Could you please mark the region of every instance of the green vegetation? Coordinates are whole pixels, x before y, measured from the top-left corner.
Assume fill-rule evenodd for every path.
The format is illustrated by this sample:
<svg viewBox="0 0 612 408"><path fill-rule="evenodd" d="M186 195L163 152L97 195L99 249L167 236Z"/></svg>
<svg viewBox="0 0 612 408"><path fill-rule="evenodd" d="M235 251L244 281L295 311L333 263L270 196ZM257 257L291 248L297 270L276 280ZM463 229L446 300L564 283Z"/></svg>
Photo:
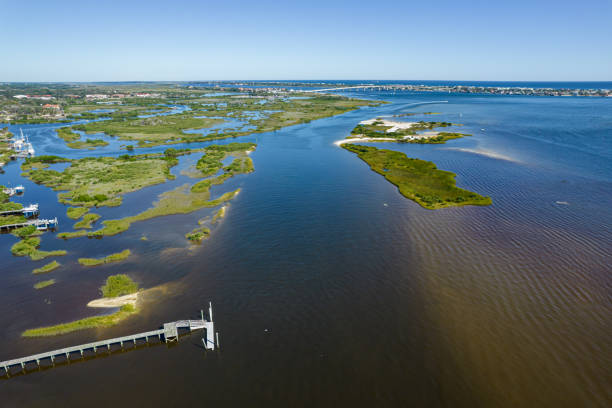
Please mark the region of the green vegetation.
<svg viewBox="0 0 612 408"><path fill-rule="evenodd" d="M17 203L8 201L9 202L6 202L0 203L0 211L11 211L18 210L23 208L23 206L21 203Z"/></svg>
<svg viewBox="0 0 612 408"><path fill-rule="evenodd" d="M95 266L114 262L118 262L127 259L131 254L131 250L127 249L121 252L112 254L107 256L103 258L79 258L78 261L81 265L88 266Z"/></svg>
<svg viewBox="0 0 612 408"><path fill-rule="evenodd" d="M63 127L56 130L59 137L63 139L66 142L74 142L80 139L81 135L77 133L73 132L72 128L68 127Z"/></svg>
<svg viewBox="0 0 612 408"><path fill-rule="evenodd" d="M29 256L33 260L38 260L46 258L52 256L59 256L66 255L67 252L64 250L46 251L41 251L37 249L40 244L40 238L34 237L26 238L14 244L11 248L11 252L16 256Z"/></svg>
<svg viewBox="0 0 612 408"><path fill-rule="evenodd" d="M39 268L34 269L32 272L34 274L41 274L50 272L60 267L62 265L55 260Z"/></svg>
<svg viewBox="0 0 612 408"><path fill-rule="evenodd" d="M74 229L81 229L79 228L89 229L92 227L92 223L98 220L101 216L98 214L93 213L89 213L84 216L82 220L74 224Z"/></svg>
<svg viewBox="0 0 612 408"><path fill-rule="evenodd" d="M60 324L52 326L43 327L27 330L22 333L22 337L33 337L50 336L64 334L80 330L99 327L109 327L117 324L137 311L132 305L125 305L121 307L119 311L109 315L90 317L67 323Z"/></svg>
<svg viewBox="0 0 612 408"><path fill-rule="evenodd" d="M417 159L409 158L403 153L390 150L379 149L369 146L362 146L351 144L343 144L343 148L356 154L364 161L369 164L372 170L382 175L390 182L398 187L401 194L428 209L437 209L451 206L474 205L491 205L491 199L455 186L455 174L450 172L437 169L434 163Z"/></svg>
<svg viewBox="0 0 612 408"><path fill-rule="evenodd" d="M239 190L226 193L214 200L210 200L210 186L221 184L228 178L240 173L253 171L253 163L246 153L254 149L255 145L251 143L231 143L223 146L211 145L202 150L206 153L197 162L196 167L204 176L216 174L219 170L223 170L223 174L213 178L203 180L191 186L184 185L160 195L160 200L155 203L153 207L137 215L117 220L107 220L103 222L104 228L90 233L89 236L112 236L127 230L133 222L146 220L160 216L189 213L205 207L215 207L232 199L238 194ZM231 165L223 167L222 160L229 156L236 157ZM170 157L183 153L169 148L165 155Z"/></svg>
<svg viewBox="0 0 612 408"><path fill-rule="evenodd" d="M117 220L108 220L103 222L104 228L87 234L90 236L112 236L127 230L133 222L145 220L161 216L177 214L186 214L205 207L215 207L232 199L239 193L240 189L226 193L214 200L209 200L210 195L208 191L197 193L189 192L189 185L183 185L174 190L162 194L160 200L155 203L153 207L137 215Z"/></svg>
<svg viewBox="0 0 612 408"><path fill-rule="evenodd" d="M1 216L0 219L0 225L6 225L17 224L26 222L26 218L22 215L9 215L7 216Z"/></svg>
<svg viewBox="0 0 612 408"><path fill-rule="evenodd" d="M199 118L194 117L193 113L186 113L164 116L156 116L147 118L119 119L97 122L92 122L85 124L72 126L74 129L84 131L87 133L96 133L103 132L111 136L116 136L123 140L137 140L142 146L146 141L159 142L165 145L167 141L186 140L200 136L196 134L190 135L183 132L183 130L208 128L216 124L223 123L223 119Z"/></svg>
<svg viewBox="0 0 612 408"><path fill-rule="evenodd" d="M39 282L34 285L34 288L38 290L52 285L55 284L55 279L52 279L48 280Z"/></svg>
<svg viewBox="0 0 612 408"><path fill-rule="evenodd" d="M85 230L78 230L80 231L68 232L57 233L57 238L63 239L67 239L80 237L87 236L88 232Z"/></svg>
<svg viewBox="0 0 612 408"><path fill-rule="evenodd" d="M35 182L43 184L56 190L66 191L59 194L60 202L84 207L101 206L119 206L122 200L121 195L151 185L162 183L171 178L170 168L177 164L176 154L185 154L185 151L175 151L174 155L155 154L132 156L125 155L118 158L109 157L87 158L72 161L70 166L62 172L52 170L28 168L29 170L25 175ZM77 216L81 210L69 210L69 216Z"/></svg>
<svg viewBox="0 0 612 408"><path fill-rule="evenodd" d="M226 145L212 145L204 148L205 154L197 161L196 168L205 176L210 176L215 174L223 167L222 160L229 156L254 150L256 146L254 143L231 143ZM245 173L248 172L253 171L252 161L247 157L240 157L239 162L226 167L226 172L238 173L241 172Z"/></svg>
<svg viewBox="0 0 612 408"><path fill-rule="evenodd" d="M194 242L200 243L203 239L208 239L210 235L210 229L206 227L198 227L185 235L186 238L191 241Z"/></svg>
<svg viewBox="0 0 612 408"><path fill-rule="evenodd" d="M130 278L124 274L116 274L118 275L109 276L106 281L105 285L101 287L103 297L112 298L126 295L138 292L138 285Z"/></svg>
<svg viewBox="0 0 612 408"><path fill-rule="evenodd" d="M67 216L72 219L78 219L83 216L83 215L89 211L89 208L85 207L68 207L67 212Z"/></svg>
<svg viewBox="0 0 612 408"><path fill-rule="evenodd" d="M31 157L25 159L20 168L24 171L29 171L33 169L40 169L48 167L48 165L53 164L67 162L71 162L71 159L61 157L52 155L43 155L39 156Z"/></svg>
<svg viewBox="0 0 612 408"><path fill-rule="evenodd" d="M13 151L10 146L10 140L14 135L8 130L8 126L4 128L0 128L0 167L7 163L11 158ZM1 190L5 187L0 185L0 202L5 202L8 198L8 194L4 198L5 194Z"/></svg>
<svg viewBox="0 0 612 408"><path fill-rule="evenodd" d="M310 95L305 99L290 99L278 98L270 99L233 96L194 98L193 93L179 102L189 104L192 110L169 115L140 118L135 114L147 112L119 112L92 114L83 111L79 119L89 119L105 117L109 120L73 125L72 129L83 131L90 134L103 132L121 139L137 141L140 147L177 143L192 142L243 136L254 133L273 131L285 127L308 122L318 119L336 115L365 106L377 105L381 103L347 98L339 96L319 95ZM225 118L238 118L247 122L249 129L214 129L205 135L190 130L208 129L225 122ZM131 100L138 105L157 103L177 103L164 98L160 100ZM168 107L155 106L156 110L167 111ZM262 113L253 117L253 112ZM112 105L115 110L121 106ZM261 104L262 99L267 103Z"/></svg>
<svg viewBox="0 0 612 408"><path fill-rule="evenodd" d="M43 233L37 229L34 225L28 225L28 226L17 228L19 229L14 229L11 233L13 235L23 239L28 237L40 235Z"/></svg>
<svg viewBox="0 0 612 408"><path fill-rule="evenodd" d="M94 149L98 147L103 147L109 144L107 141L100 139L86 139L85 141L81 140L69 143L67 143L67 146L74 149Z"/></svg>
<svg viewBox="0 0 612 408"><path fill-rule="evenodd" d="M467 134L443 132L437 132L427 137L419 137L417 132L426 131L430 131L435 128L452 126L454 124L447 122L426 122L422 121L415 123L409 128L398 129L389 133L389 131L393 126L386 124L381 118L370 124L358 124L351 132L351 136L346 138L358 136L366 138L392 138L402 142L411 143L443 143L447 140L467 136Z"/></svg>

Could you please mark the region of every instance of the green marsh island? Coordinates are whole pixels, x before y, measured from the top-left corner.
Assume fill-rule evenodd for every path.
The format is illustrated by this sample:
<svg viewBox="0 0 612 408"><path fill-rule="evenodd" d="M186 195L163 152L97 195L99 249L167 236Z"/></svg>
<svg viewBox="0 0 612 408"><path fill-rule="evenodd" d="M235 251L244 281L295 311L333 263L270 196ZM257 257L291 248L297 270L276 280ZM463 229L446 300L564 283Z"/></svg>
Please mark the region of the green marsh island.
<svg viewBox="0 0 612 408"><path fill-rule="evenodd" d="M460 133L433 131L437 128L454 125L447 122L396 122L378 118L360 122L346 139L336 142L336 144L353 153L369 165L372 170L381 175L388 181L398 187L399 192L405 197L414 201L427 209L437 209L454 206L476 205L481 206L491 205L491 198L457 187L455 181L456 175L451 172L438 169L434 163L414 158L410 158L400 152L368 146L353 144L357 142L394 142L407 143L438 144L468 135Z"/></svg>
<svg viewBox="0 0 612 408"><path fill-rule="evenodd" d="M124 274L108 276L105 284L100 288L103 298L99 301L109 300L108 305L102 306L98 306L94 305L93 307L119 307L119 310L109 315L89 317L70 322L55 325L36 328L27 330L22 333L22 337L37 337L58 335L86 329L101 327L109 327L117 324L131 315L137 312L135 301L116 302L112 299L117 299L123 296L136 295L139 289L137 284L128 276ZM52 280L38 283L39 289L53 284Z"/></svg>

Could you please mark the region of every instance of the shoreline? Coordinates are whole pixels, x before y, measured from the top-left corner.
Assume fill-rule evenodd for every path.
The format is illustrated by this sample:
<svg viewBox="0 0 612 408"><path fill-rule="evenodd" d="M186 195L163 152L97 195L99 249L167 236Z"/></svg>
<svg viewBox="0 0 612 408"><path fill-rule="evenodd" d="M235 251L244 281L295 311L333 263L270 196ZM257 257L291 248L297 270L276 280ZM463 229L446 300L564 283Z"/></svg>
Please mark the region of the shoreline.
<svg viewBox="0 0 612 408"><path fill-rule="evenodd" d="M114 308L123 306L129 304L135 306L139 299L139 292L113 298L104 298L104 297L92 300L88 302L87 307L96 308Z"/></svg>

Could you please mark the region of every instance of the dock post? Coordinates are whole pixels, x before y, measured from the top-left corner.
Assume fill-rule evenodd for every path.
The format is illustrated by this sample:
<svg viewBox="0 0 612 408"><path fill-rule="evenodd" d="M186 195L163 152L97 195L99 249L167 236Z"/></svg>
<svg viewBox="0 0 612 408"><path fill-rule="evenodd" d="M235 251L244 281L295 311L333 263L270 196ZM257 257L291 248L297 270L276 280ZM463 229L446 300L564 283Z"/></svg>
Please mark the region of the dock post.
<svg viewBox="0 0 612 408"><path fill-rule="evenodd" d="M70 354L71 353L67 352L64 354L66 355L66 359L69 360L70 356Z"/></svg>
<svg viewBox="0 0 612 408"><path fill-rule="evenodd" d="M213 303L209 302L209 316L210 322L213 322L213 315L212 308L212 304Z"/></svg>
<svg viewBox="0 0 612 408"><path fill-rule="evenodd" d="M36 362L39 367L40 367L40 360L38 359L36 359Z"/></svg>
<svg viewBox="0 0 612 408"><path fill-rule="evenodd" d="M219 343L219 336L217 331L216 334L216 346L218 350L220 348Z"/></svg>
<svg viewBox="0 0 612 408"><path fill-rule="evenodd" d="M80 349L80 354L83 359L84 355L83 357L83 351L84 350Z"/></svg>
<svg viewBox="0 0 612 408"><path fill-rule="evenodd" d="M204 321L204 317L203 310L201 310L201 319L203 323Z"/></svg>
<svg viewBox="0 0 612 408"><path fill-rule="evenodd" d="M121 348L123 348L123 341L120 342Z"/></svg>
<svg viewBox="0 0 612 408"><path fill-rule="evenodd" d="M53 365L54 365L54 356L52 355L51 354L50 358Z"/></svg>

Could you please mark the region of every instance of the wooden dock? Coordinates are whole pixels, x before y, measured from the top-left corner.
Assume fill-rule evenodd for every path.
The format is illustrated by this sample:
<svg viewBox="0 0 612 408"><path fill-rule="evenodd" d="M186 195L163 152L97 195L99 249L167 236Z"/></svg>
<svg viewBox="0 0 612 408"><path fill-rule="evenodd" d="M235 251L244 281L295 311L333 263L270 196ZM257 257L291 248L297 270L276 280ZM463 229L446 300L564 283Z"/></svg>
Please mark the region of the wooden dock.
<svg viewBox="0 0 612 408"><path fill-rule="evenodd" d="M55 228L58 224L57 218L52 219L39 219L29 220L25 222L21 223L0 225L0 231L8 231L15 228L19 228L31 225L33 225L39 230L46 230L51 228Z"/></svg>
<svg viewBox="0 0 612 408"><path fill-rule="evenodd" d="M202 320L183 320L167 323L165 323L161 329L120 337L103 340L59 349L15 359L0 362L0 368L4 370L4 375L10 375L10 368L16 366L20 366L23 371L29 363L36 363L39 368L42 360L48 360L53 364L58 357L69 360L74 353L78 353L78 358L84 358L84 352L90 350L95 353L100 349L104 349L110 351L112 345L119 344L122 348L126 342L136 345L138 341L142 341L149 342L149 339L157 337L161 342L162 338L164 342L178 341L179 333L179 329L189 329L190 331L202 329L206 329L206 349L215 349L214 332L214 326L212 320L212 309L210 306L210 321L205 320L202 312Z"/></svg>
<svg viewBox="0 0 612 408"><path fill-rule="evenodd" d="M0 216L15 215L22 215L28 218L32 217L38 214L39 212L39 208L38 204L31 204L27 206L19 209L3 211L0 211Z"/></svg>

